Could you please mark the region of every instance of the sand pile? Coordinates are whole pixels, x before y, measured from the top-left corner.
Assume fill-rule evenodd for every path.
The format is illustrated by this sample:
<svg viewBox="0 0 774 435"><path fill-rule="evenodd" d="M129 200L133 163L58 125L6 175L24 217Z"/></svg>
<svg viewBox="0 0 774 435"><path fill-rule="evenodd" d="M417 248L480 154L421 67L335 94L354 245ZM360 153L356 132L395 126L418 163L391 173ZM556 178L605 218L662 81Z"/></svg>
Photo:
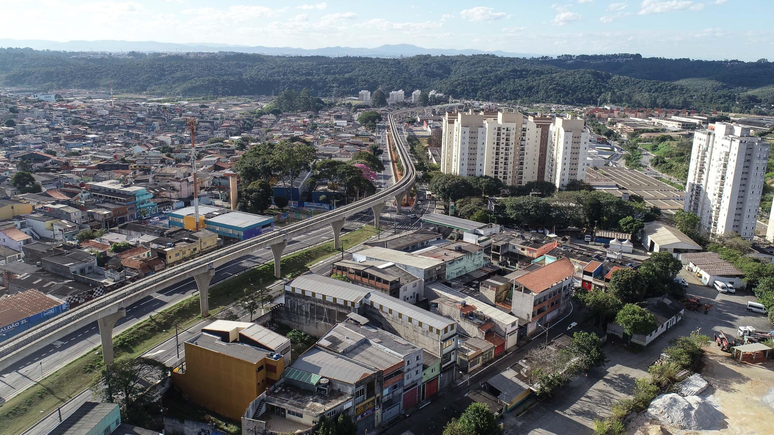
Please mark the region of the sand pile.
<svg viewBox="0 0 774 435"><path fill-rule="evenodd" d="M719 411L717 403L713 396L705 397L693 396L683 397L677 394L672 393L659 396L651 403L647 413L651 417L657 420L663 425L674 426L682 429L697 430L717 430L723 427L724 415Z"/></svg>
<svg viewBox="0 0 774 435"><path fill-rule="evenodd" d="M684 397L689 396L696 396L705 390L708 386L707 382L701 375L697 373L689 377L675 386L677 392Z"/></svg>

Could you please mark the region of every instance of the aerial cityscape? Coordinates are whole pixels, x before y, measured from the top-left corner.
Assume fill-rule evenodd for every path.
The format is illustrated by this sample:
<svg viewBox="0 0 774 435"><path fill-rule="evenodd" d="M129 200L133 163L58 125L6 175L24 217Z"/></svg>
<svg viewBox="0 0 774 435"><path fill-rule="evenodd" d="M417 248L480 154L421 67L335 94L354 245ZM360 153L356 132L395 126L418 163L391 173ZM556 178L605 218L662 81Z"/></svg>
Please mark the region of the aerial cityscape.
<svg viewBox="0 0 774 435"><path fill-rule="evenodd" d="M751 30L751 18L774 15L774 3L758 0L569 0L564 4L500 2L479 5L458 1L379 5L319 2L56 0L5 4L0 49L0 435L487 435L554 434L637 435L774 434L774 58L774 30Z"/></svg>

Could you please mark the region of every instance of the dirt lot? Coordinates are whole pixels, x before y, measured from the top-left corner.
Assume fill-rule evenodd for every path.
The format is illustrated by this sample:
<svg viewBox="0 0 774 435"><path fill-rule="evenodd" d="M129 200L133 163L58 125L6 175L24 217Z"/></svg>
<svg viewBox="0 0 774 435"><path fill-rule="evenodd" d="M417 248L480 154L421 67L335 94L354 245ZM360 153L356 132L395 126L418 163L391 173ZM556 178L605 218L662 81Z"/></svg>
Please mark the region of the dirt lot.
<svg viewBox="0 0 774 435"><path fill-rule="evenodd" d="M770 360L760 365L740 364L733 361L728 353L722 352L714 344L706 349L705 366L701 374L711 384L706 394L713 394L718 403L720 411L725 417L725 423L720 431L689 431L666 427L664 432L653 431L651 424L644 416L640 416L629 425L630 433L645 434L656 433L654 434L667 433L674 435L724 434L741 435L770 435L774 433L774 361Z"/></svg>

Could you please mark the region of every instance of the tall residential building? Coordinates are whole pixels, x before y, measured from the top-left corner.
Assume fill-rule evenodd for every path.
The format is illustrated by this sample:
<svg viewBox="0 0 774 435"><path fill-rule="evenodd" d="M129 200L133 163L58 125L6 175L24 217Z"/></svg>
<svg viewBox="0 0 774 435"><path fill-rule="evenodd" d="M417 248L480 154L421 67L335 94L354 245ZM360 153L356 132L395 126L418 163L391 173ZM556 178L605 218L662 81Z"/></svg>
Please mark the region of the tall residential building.
<svg viewBox="0 0 774 435"><path fill-rule="evenodd" d="M535 181L554 181L547 179L546 174L547 159L551 143L549 131L551 125L554 117L537 115L539 116L529 116L526 125L523 166L523 184Z"/></svg>
<svg viewBox="0 0 774 435"><path fill-rule="evenodd" d="M392 104L396 103L400 103L404 102L405 97L404 95L404 91L402 90L399 90L395 91L391 91L389 95L388 102Z"/></svg>
<svg viewBox="0 0 774 435"><path fill-rule="evenodd" d="M360 90L358 100L367 103L365 104L370 104L371 98L371 92L367 90Z"/></svg>
<svg viewBox="0 0 774 435"><path fill-rule="evenodd" d="M443 124L441 167L442 172L466 176L489 176L498 178L508 185L522 185L521 161L523 150L523 114L516 112L500 112L488 111L477 113L470 112L446 113Z"/></svg>
<svg viewBox="0 0 774 435"><path fill-rule="evenodd" d="M585 120L568 118L556 118L549 128L550 144L546 158L546 169L545 180L553 183L557 188L562 189L572 180L584 181L585 177L586 160L589 136L585 129Z"/></svg>
<svg viewBox="0 0 774 435"><path fill-rule="evenodd" d="M419 103L421 95L421 91L420 90L416 90L412 92L411 96L411 100L413 104Z"/></svg>
<svg viewBox="0 0 774 435"><path fill-rule="evenodd" d="M695 133L687 184L684 209L699 216L702 228L711 234L720 235L728 233L737 233L743 238L750 240L754 237L757 217L770 149L770 144L760 138L751 136L749 128L725 123L716 123L710 125L708 130Z"/></svg>

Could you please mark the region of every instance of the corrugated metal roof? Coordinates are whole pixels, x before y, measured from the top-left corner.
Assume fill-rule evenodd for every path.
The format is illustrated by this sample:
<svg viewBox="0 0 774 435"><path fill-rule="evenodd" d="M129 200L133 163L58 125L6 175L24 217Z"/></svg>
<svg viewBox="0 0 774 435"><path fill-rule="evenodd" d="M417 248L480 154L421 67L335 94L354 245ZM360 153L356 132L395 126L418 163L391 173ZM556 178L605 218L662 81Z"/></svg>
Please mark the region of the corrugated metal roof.
<svg viewBox="0 0 774 435"><path fill-rule="evenodd" d="M323 377L333 379L350 384L354 384L361 379L376 373L373 370L346 358L324 350L318 347L314 347L300 356L292 363L291 368Z"/></svg>
<svg viewBox="0 0 774 435"><path fill-rule="evenodd" d="M240 332L240 334L248 337L262 346L275 351L287 343L289 339L266 328L256 324L253 324Z"/></svg>
<svg viewBox="0 0 774 435"><path fill-rule="evenodd" d="M357 251L352 257L363 257L372 258L383 261L406 265L422 269L428 269L440 265L443 261L432 258L426 257L379 247L373 247Z"/></svg>
<svg viewBox="0 0 774 435"><path fill-rule="evenodd" d="M458 302L465 300L468 304L475 302L476 310L499 323L505 325L510 325L516 322L518 325L518 318L499 309L470 296L464 294L452 288L440 283L435 282L426 285L426 287L431 289L438 294Z"/></svg>
<svg viewBox="0 0 774 435"><path fill-rule="evenodd" d="M660 248L677 249L691 249L699 251L703 248L675 227L667 226L654 220L654 222L645 223L644 232L650 240L658 244Z"/></svg>
<svg viewBox="0 0 774 435"><path fill-rule="evenodd" d="M334 297L351 302L360 302L369 291L368 289L353 284L314 274L308 274L297 277L289 285L291 287L304 290L318 294Z"/></svg>
<svg viewBox="0 0 774 435"><path fill-rule="evenodd" d="M384 307L385 315L389 315L388 309L393 309L393 317L398 317L398 313L402 313L404 317L408 316L417 321L421 321L424 325L431 326L437 329L442 330L448 326L456 323L453 320L437 315L418 307L387 295L375 292L370 295L369 301L374 303L376 309L381 305Z"/></svg>
<svg viewBox="0 0 774 435"><path fill-rule="evenodd" d="M240 212L232 212L206 219L206 223L212 223L233 226L242 228L260 224L264 224L268 221L270 222L274 219L268 216L258 215Z"/></svg>

